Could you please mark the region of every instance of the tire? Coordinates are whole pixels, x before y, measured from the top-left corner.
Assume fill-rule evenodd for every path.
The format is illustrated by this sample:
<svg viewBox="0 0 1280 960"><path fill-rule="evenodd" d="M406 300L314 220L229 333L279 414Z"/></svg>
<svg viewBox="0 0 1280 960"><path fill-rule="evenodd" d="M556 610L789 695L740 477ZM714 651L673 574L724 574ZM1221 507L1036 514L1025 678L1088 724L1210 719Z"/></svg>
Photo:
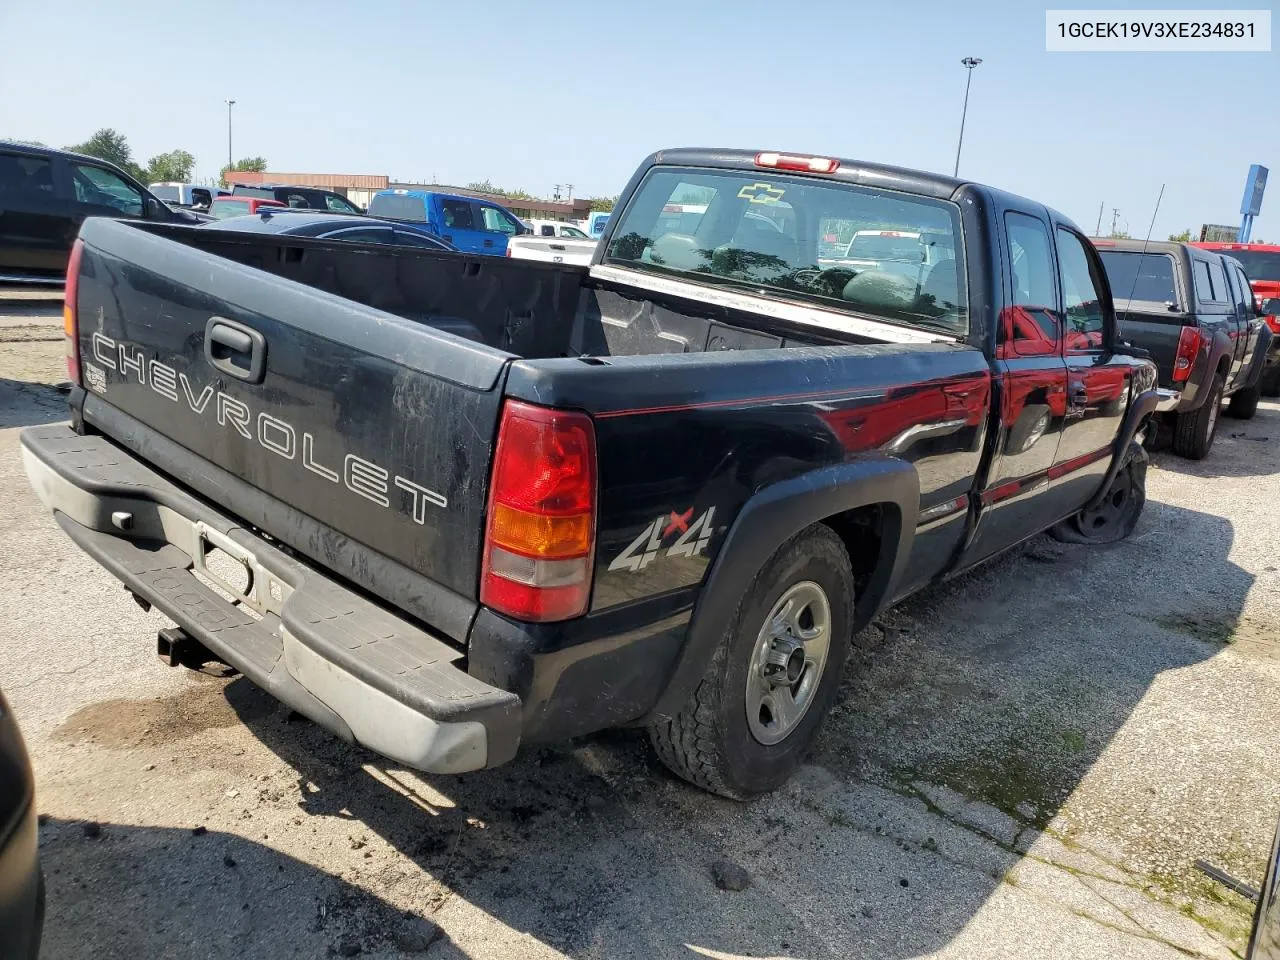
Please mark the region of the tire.
<svg viewBox="0 0 1280 960"><path fill-rule="evenodd" d="M812 743L834 699L851 644L855 586L844 542L828 527L816 523L786 542L770 557L748 587L703 676L685 704L671 716L658 719L649 728L651 741L661 761L678 776L712 793L739 800L776 789L794 773ZM818 593L826 601L826 651L821 663L816 663L816 637L800 644L807 662L793 685L784 681L785 667L767 665L761 657L776 645L795 644L768 627L783 621L775 616L788 596L797 602L814 601L798 609L795 634L816 629L822 614ZM761 697L762 689L781 706L804 699L799 714L782 708L776 718ZM774 680L765 679L772 668Z"/></svg>
<svg viewBox="0 0 1280 960"><path fill-rule="evenodd" d="M1255 416L1260 398L1260 392L1257 386L1238 391L1232 395L1225 412L1228 416L1242 420L1249 420Z"/></svg>
<svg viewBox="0 0 1280 960"><path fill-rule="evenodd" d="M1209 395L1197 410L1178 415L1174 428L1173 439L1173 449L1176 454L1192 460L1202 460L1211 449L1216 432L1218 417L1225 385L1223 376L1219 373L1214 376L1210 386Z"/></svg>
<svg viewBox="0 0 1280 960"><path fill-rule="evenodd" d="M1276 367L1270 371L1265 371L1260 381L1259 388L1262 396L1270 398L1280 397L1280 367Z"/></svg>
<svg viewBox="0 0 1280 960"><path fill-rule="evenodd" d="M1145 505L1145 480L1149 459L1146 449L1135 442L1130 444L1127 461L1117 474L1107 492L1097 507L1084 510L1051 528L1049 532L1052 537L1063 542L1095 545L1115 542L1127 538L1135 529Z"/></svg>

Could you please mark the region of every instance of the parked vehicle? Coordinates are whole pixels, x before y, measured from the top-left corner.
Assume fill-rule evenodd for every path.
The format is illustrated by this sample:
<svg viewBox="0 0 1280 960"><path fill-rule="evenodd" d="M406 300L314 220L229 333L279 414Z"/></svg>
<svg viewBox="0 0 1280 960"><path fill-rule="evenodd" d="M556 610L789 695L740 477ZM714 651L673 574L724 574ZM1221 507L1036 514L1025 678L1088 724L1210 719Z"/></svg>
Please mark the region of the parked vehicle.
<svg viewBox="0 0 1280 960"><path fill-rule="evenodd" d="M18 727L4 696L0 692L0 960L36 960L40 946L45 904L44 883L39 863L34 781L31 767Z"/></svg>
<svg viewBox="0 0 1280 960"><path fill-rule="evenodd" d="M1244 272L1236 260L1180 243L1108 239L1094 239L1110 280L1126 341L1150 353L1159 368L1160 412L1172 418L1174 452L1185 457L1202 460L1212 447L1223 401L1229 399L1227 415L1243 419L1254 417L1259 399L1259 382L1272 334L1259 315Z"/></svg>
<svg viewBox="0 0 1280 960"><path fill-rule="evenodd" d="M574 224L558 221L535 219L526 219L521 221L529 230L532 236L538 237L586 240L591 239L586 232Z"/></svg>
<svg viewBox="0 0 1280 960"><path fill-rule="evenodd" d="M232 196L216 197L209 207L208 213L211 218L219 221L253 215L264 209L279 208L285 208L286 205L279 201L254 197Z"/></svg>
<svg viewBox="0 0 1280 960"><path fill-rule="evenodd" d="M519 236L509 239L505 256L512 258L586 266L591 263L599 241L587 239L556 238L536 236Z"/></svg>
<svg viewBox="0 0 1280 960"><path fill-rule="evenodd" d="M215 197L230 195L230 191L225 188L178 182L161 182L149 184L149 190L166 205L203 211L207 211Z"/></svg>
<svg viewBox="0 0 1280 960"><path fill-rule="evenodd" d="M207 229L358 242L411 246L446 251L456 250L450 244L395 222L366 217L353 221L351 216L313 213L272 204L258 209L256 217L240 216L221 222Z"/></svg>
<svg viewBox="0 0 1280 960"><path fill-rule="evenodd" d="M606 225L610 216L610 212L604 211L593 211L588 216L583 227L584 231L593 239L599 239L603 234Z"/></svg>
<svg viewBox="0 0 1280 960"><path fill-rule="evenodd" d="M1249 942L1244 956L1245 960L1280 960L1280 826L1278 826L1272 842L1271 854L1258 895Z"/></svg>
<svg viewBox="0 0 1280 960"><path fill-rule="evenodd" d="M195 215L171 210L121 169L99 159L50 148L0 141L0 283L61 284L66 273L69 252L82 223L90 216L129 217L163 222L198 223Z"/></svg>
<svg viewBox="0 0 1280 960"><path fill-rule="evenodd" d="M91 220L67 274L71 424L28 428L22 435L28 477L65 532L136 595L178 623L159 638L170 663L220 659L331 731L421 771L456 773L504 764L522 743L560 739L622 724L646 724L662 761L694 784L736 798L775 788L800 764L835 696L852 636L888 604L1049 528L1062 539L1105 543L1130 534L1143 508L1146 455L1138 439L1156 403L1154 366L1119 343L1110 290L1095 250L1072 223L1043 205L964 180L859 162L724 150L670 150L648 157L627 187L590 268L330 243L294 249L298 239ZM947 233L957 257L936 263L920 285L895 274L818 267L817 246L830 217L879 222L890 216L914 230ZM689 234L666 230L663 206L695 186L710 199ZM1051 287L1030 302L1011 282L1013 260ZM1016 312L1031 314L1043 337L1024 353L1012 331ZM759 230L762 207L788 231ZM235 578L209 555L244 566Z"/></svg>
<svg viewBox="0 0 1280 960"><path fill-rule="evenodd" d="M1192 243L1192 246L1214 251L1233 258L1241 264L1249 280L1257 306L1273 335L1271 347L1268 351L1259 389L1264 397L1280 397L1280 311L1274 307L1263 309L1267 300L1280 300L1280 245L1269 244L1204 243Z"/></svg>
<svg viewBox="0 0 1280 960"><path fill-rule="evenodd" d="M498 205L472 197L419 190L395 189L376 192L371 199L368 209L369 216L398 221L449 243L464 253L504 256L509 238L525 233L526 229L514 215Z"/></svg>
<svg viewBox="0 0 1280 960"><path fill-rule="evenodd" d="M246 185L238 184L233 186L231 192L233 196L275 200L289 207L353 215L359 215L365 213L362 209L337 192L321 188L295 185L263 184Z"/></svg>

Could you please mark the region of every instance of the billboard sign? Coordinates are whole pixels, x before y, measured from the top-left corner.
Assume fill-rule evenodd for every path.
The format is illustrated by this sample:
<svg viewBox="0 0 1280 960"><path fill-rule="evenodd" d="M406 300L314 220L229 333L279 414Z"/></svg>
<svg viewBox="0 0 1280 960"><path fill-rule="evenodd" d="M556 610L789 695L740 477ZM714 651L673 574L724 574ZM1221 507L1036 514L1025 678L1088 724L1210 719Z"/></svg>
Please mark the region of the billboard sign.
<svg viewBox="0 0 1280 960"><path fill-rule="evenodd" d="M1240 213L1247 217L1255 217L1259 215L1268 175L1268 168L1255 164L1250 167L1241 206Z"/></svg>

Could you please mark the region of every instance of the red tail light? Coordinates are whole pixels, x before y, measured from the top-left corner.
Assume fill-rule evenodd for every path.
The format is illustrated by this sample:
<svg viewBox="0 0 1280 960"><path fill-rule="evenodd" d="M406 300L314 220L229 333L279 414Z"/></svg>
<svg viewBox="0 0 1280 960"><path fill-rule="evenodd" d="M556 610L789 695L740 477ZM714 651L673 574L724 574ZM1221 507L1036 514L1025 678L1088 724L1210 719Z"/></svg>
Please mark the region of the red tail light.
<svg viewBox="0 0 1280 960"><path fill-rule="evenodd" d="M79 344L78 339L78 321L77 302L78 278L83 252L83 240L77 239L74 243L69 256L64 289L64 332L67 338L66 349L66 366L68 379L77 384L81 383Z"/></svg>
<svg viewBox="0 0 1280 960"><path fill-rule="evenodd" d="M1183 326L1181 332L1176 353L1172 377L1173 381L1178 382L1186 381L1190 375L1202 343L1202 334L1198 327Z"/></svg>
<svg viewBox="0 0 1280 960"><path fill-rule="evenodd" d="M570 619L586 613L590 590L595 529L596 483L596 455L593 423L585 414L552 409L507 400L499 430L492 476L480 593L481 602L499 612L523 621L544 622Z"/></svg>
<svg viewBox="0 0 1280 960"><path fill-rule="evenodd" d="M1269 315L1265 317L1265 322L1274 334L1280 335L1280 316L1274 315Z"/></svg>

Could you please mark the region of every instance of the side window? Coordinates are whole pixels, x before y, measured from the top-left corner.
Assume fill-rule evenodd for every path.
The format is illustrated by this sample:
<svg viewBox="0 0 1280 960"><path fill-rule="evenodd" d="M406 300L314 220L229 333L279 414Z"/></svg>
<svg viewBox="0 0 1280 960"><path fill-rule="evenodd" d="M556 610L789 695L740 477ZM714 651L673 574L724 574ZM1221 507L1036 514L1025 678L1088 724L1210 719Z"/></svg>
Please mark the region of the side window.
<svg viewBox="0 0 1280 960"><path fill-rule="evenodd" d="M1068 353L1075 353L1101 349L1103 345L1104 325L1100 292L1103 287L1093 262L1086 252L1083 241L1075 234L1060 227L1057 232L1057 236L1065 321L1064 344Z"/></svg>
<svg viewBox="0 0 1280 960"><path fill-rule="evenodd" d="M15 154L0 153L0 198L6 198L11 201L20 196L28 197L46 195L51 199L54 193L54 184L51 162L44 158Z"/></svg>
<svg viewBox="0 0 1280 960"><path fill-rule="evenodd" d="M413 230L398 230L394 230L396 244L407 246L422 247L438 250L446 249L442 244L435 240Z"/></svg>
<svg viewBox="0 0 1280 960"><path fill-rule="evenodd" d="M1061 334L1057 303L1058 299L1048 227L1037 217L1010 211L1005 216L1013 290L1012 308L1001 322L1001 336L1007 342L1012 342L1014 352L1021 355L1043 355L1057 353Z"/></svg>
<svg viewBox="0 0 1280 960"><path fill-rule="evenodd" d="M550 225L540 225L540 235L546 237L555 237L555 228Z"/></svg>
<svg viewBox="0 0 1280 960"><path fill-rule="evenodd" d="M328 210L343 213L357 213L356 209L351 203L340 197L332 195L325 195L325 205Z"/></svg>
<svg viewBox="0 0 1280 960"><path fill-rule="evenodd" d="M453 200L441 200L440 203L445 227L459 229L475 229L472 211L472 206L469 202Z"/></svg>
<svg viewBox="0 0 1280 960"><path fill-rule="evenodd" d="M309 209L310 205L306 197L300 194L294 193L286 194L285 201L288 207L295 208Z"/></svg>
<svg viewBox="0 0 1280 960"><path fill-rule="evenodd" d="M1221 262L1214 262L1209 265L1210 274L1213 284L1214 300L1227 303L1232 302L1232 296L1228 288Z"/></svg>
<svg viewBox="0 0 1280 960"><path fill-rule="evenodd" d="M483 223L483 229L487 231L498 232L511 236L515 235L518 231L517 225L498 208L483 205L480 207Z"/></svg>
<svg viewBox="0 0 1280 960"><path fill-rule="evenodd" d="M1215 300L1208 262L1200 260L1193 260L1193 266L1194 280L1197 299L1203 302L1207 302Z"/></svg>
<svg viewBox="0 0 1280 960"><path fill-rule="evenodd" d="M324 239L333 239L352 242L393 244L395 240L391 230L387 228L357 228L341 230L325 235Z"/></svg>
<svg viewBox="0 0 1280 960"><path fill-rule="evenodd" d="M73 163L71 167L74 186L77 201L84 204L112 208L126 215L141 216L143 211L143 199L140 190L105 168L85 164Z"/></svg>
<svg viewBox="0 0 1280 960"><path fill-rule="evenodd" d="M1232 266L1238 292L1237 301L1245 316L1253 316L1256 312L1251 286L1244 272L1238 267Z"/></svg>

